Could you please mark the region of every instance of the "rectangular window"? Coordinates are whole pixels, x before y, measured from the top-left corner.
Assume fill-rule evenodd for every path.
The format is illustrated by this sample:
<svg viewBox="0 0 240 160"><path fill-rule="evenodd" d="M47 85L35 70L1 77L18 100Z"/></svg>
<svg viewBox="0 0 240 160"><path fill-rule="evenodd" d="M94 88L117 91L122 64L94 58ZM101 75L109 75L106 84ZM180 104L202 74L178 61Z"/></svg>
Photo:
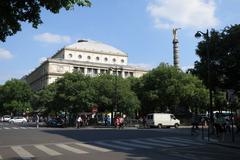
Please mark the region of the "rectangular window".
<svg viewBox="0 0 240 160"><path fill-rule="evenodd" d="M98 70L97 69L93 69L93 74L96 75L98 74Z"/></svg>
<svg viewBox="0 0 240 160"><path fill-rule="evenodd" d="M129 72L131 78L132 76L133 78L133 72Z"/></svg>
<svg viewBox="0 0 240 160"><path fill-rule="evenodd" d="M125 77L128 77L128 72L125 72Z"/></svg>
<svg viewBox="0 0 240 160"><path fill-rule="evenodd" d="M103 74L105 73L105 70L104 69L100 69L100 73Z"/></svg>
<svg viewBox="0 0 240 160"><path fill-rule="evenodd" d="M73 72L77 72L78 71L78 67L74 67L73 70Z"/></svg>
<svg viewBox="0 0 240 160"><path fill-rule="evenodd" d="M87 73L90 74L92 73L92 68L87 68Z"/></svg>
<svg viewBox="0 0 240 160"><path fill-rule="evenodd" d="M122 71L118 71L118 76L121 77L122 77Z"/></svg>
<svg viewBox="0 0 240 160"><path fill-rule="evenodd" d="M82 67L80 67L80 73L83 73L84 75L84 68Z"/></svg>

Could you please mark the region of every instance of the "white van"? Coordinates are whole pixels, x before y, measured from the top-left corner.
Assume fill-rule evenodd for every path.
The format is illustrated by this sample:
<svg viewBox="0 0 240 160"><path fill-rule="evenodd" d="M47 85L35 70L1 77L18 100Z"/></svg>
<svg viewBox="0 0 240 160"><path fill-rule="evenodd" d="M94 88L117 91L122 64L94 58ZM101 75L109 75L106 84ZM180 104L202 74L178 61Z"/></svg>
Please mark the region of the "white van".
<svg viewBox="0 0 240 160"><path fill-rule="evenodd" d="M178 128L180 124L180 120L176 119L174 115L173 114L165 113L150 113L152 114L148 114L147 117L146 122L149 127L160 127L158 128L167 127L173 127Z"/></svg>

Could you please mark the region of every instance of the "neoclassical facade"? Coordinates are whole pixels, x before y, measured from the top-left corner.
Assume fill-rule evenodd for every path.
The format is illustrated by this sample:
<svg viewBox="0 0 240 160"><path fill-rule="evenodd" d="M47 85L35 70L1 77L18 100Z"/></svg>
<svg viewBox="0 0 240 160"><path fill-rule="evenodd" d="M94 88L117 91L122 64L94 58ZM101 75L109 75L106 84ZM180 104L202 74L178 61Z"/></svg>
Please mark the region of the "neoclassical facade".
<svg viewBox="0 0 240 160"><path fill-rule="evenodd" d="M94 41L86 40L80 40L76 43L72 44L65 47L60 50L50 58L46 60L32 72L24 77L27 83L31 86L34 91L39 90L48 85L52 83L58 78L62 77L64 73L77 71L82 73L86 75L95 76L100 75L98 74L108 73L120 76L124 78L131 77L140 77L148 71L146 69L139 67L128 65L128 55L122 51L111 46L103 43Z"/></svg>

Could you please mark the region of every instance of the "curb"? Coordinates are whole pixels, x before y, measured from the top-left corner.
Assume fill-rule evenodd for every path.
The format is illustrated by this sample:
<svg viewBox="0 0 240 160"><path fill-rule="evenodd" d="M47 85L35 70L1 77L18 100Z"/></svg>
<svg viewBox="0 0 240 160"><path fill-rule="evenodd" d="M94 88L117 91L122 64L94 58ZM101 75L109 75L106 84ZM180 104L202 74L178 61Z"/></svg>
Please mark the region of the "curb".
<svg viewBox="0 0 240 160"><path fill-rule="evenodd" d="M234 145L221 143L209 142L208 141L209 144L222 146L225 147L237 149L240 149L240 145Z"/></svg>
<svg viewBox="0 0 240 160"><path fill-rule="evenodd" d="M217 139L211 138L210 137L209 142L206 136L203 141L201 137L196 138L200 141L202 141L208 144L215 145L216 145L229 148L240 149L240 145L238 143L238 145L233 143L233 144L219 142Z"/></svg>

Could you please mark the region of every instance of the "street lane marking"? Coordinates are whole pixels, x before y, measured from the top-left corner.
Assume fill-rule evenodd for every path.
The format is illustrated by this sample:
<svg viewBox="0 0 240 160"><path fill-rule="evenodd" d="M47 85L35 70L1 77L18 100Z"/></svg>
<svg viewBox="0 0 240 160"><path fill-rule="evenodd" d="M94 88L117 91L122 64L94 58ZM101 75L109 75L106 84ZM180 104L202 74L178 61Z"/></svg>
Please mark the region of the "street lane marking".
<svg viewBox="0 0 240 160"><path fill-rule="evenodd" d="M173 146L165 144L155 143L149 142L138 140L129 140L132 142L141 144L146 145L154 146L167 147L173 147Z"/></svg>
<svg viewBox="0 0 240 160"><path fill-rule="evenodd" d="M56 144L57 147L67 150L74 153L81 154L85 154L89 152L87 152L76 148L63 144Z"/></svg>
<svg viewBox="0 0 240 160"><path fill-rule="evenodd" d="M84 143L75 143L76 145L91 149L102 152L108 152L112 151L112 150L100 147L91 145Z"/></svg>
<svg viewBox="0 0 240 160"><path fill-rule="evenodd" d="M51 156L55 156L62 155L62 154L54 150L43 145L34 145L36 148L42 151Z"/></svg>
<svg viewBox="0 0 240 160"><path fill-rule="evenodd" d="M161 139L169 141L175 141L184 143L189 144L198 145L202 145L202 143L200 143L192 141L187 141L179 139L163 138L159 138Z"/></svg>
<svg viewBox="0 0 240 160"><path fill-rule="evenodd" d="M29 159L34 158L34 156L28 152L28 151L23 148L19 146L12 146L12 148L11 146L12 150L16 152L21 158L25 160L25 159Z"/></svg>
<svg viewBox="0 0 240 160"><path fill-rule="evenodd" d="M164 142L164 140L160 140L148 138L149 139L145 139L152 142L157 142L162 143L169 144L177 146L190 146L188 145L177 142L176 143L174 142L170 142L165 140Z"/></svg>
<svg viewBox="0 0 240 160"><path fill-rule="evenodd" d="M175 137L167 137L171 139L182 140L188 142L194 142L192 140L183 138Z"/></svg>
<svg viewBox="0 0 240 160"><path fill-rule="evenodd" d="M131 147L142 148L146 149L150 149L153 147L147 146L136 144L129 143L121 141L112 141L112 143L116 143L117 144L126 146Z"/></svg>
<svg viewBox="0 0 240 160"><path fill-rule="evenodd" d="M96 144L101 145L107 147L118 149L125 150L134 150L132 148L120 146L107 143L103 142L93 142Z"/></svg>
<svg viewBox="0 0 240 160"><path fill-rule="evenodd" d="M26 129L26 127L19 127L22 129Z"/></svg>
<svg viewBox="0 0 240 160"><path fill-rule="evenodd" d="M5 127L2 128L6 129L10 129L11 128Z"/></svg>

